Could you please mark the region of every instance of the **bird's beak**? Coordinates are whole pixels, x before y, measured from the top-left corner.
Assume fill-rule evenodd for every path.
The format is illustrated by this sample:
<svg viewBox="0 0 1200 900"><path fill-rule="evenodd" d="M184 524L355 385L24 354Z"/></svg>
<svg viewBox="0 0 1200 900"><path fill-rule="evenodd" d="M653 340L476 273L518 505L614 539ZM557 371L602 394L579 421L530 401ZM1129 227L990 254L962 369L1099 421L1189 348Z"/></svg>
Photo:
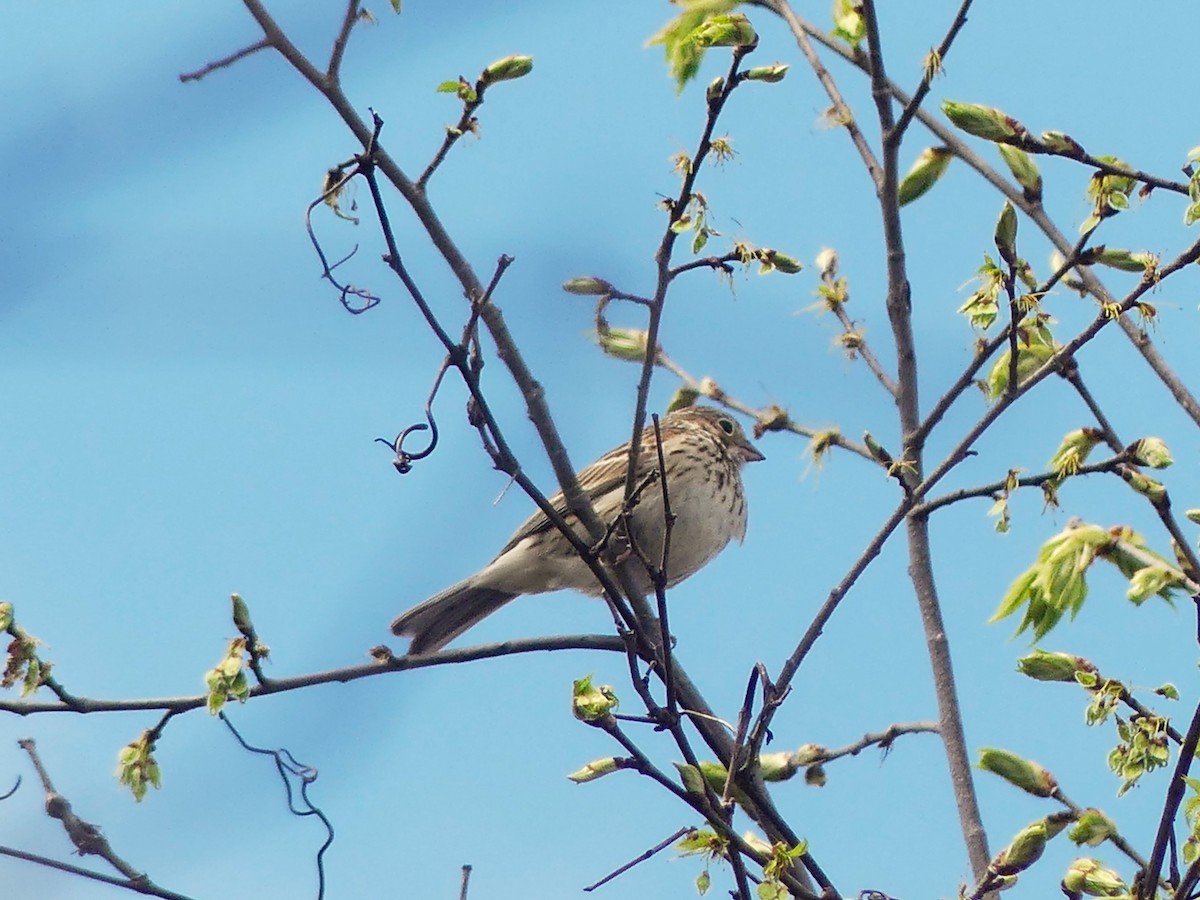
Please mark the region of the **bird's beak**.
<svg viewBox="0 0 1200 900"><path fill-rule="evenodd" d="M739 450L744 462L764 461L766 457L754 445L746 441L739 445Z"/></svg>

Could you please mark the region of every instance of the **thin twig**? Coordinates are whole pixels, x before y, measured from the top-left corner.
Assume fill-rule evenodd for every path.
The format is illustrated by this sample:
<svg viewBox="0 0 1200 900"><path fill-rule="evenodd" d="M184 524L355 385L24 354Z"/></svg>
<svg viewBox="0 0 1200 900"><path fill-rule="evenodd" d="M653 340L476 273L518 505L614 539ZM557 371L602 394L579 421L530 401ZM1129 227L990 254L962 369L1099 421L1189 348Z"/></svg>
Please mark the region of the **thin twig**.
<svg viewBox="0 0 1200 900"><path fill-rule="evenodd" d="M264 38L227 56L209 63L194 71L182 73L178 76L180 82L184 83L201 79L213 71L230 66L246 57L262 50L267 49L271 46L270 41Z"/></svg>
<svg viewBox="0 0 1200 900"><path fill-rule="evenodd" d="M351 33L360 16L360 0L348 0L345 14L340 29L333 43L329 62L326 69L326 78L335 83L340 78L340 69L345 50Z"/></svg>
<svg viewBox="0 0 1200 900"><path fill-rule="evenodd" d="M680 839L684 837L695 833L695 828L691 826L684 826L662 841L612 871L596 882L583 888L583 892L591 892L640 864L648 860Z"/></svg>
<svg viewBox="0 0 1200 900"><path fill-rule="evenodd" d="M61 822L76 851L81 855L98 855L125 877L125 882L111 882L135 891L154 895L176 897L174 893L158 888L144 873L140 873L115 853L98 827L82 819L73 812L71 803L56 791L36 749L35 741L31 738L18 740L18 745L28 754L46 794L45 805L47 814Z"/></svg>
<svg viewBox="0 0 1200 900"><path fill-rule="evenodd" d="M963 0L941 43L931 54L934 58L926 66L921 83L905 105L895 124L884 137L885 142L890 142L898 145L903 138L904 134L931 87L933 78L940 73L945 58L958 34L967 22L967 15L974 0Z"/></svg>
<svg viewBox="0 0 1200 900"><path fill-rule="evenodd" d="M1197 705L1184 740L1180 747L1175 768L1169 781L1156 837L1138 894L1141 900L1150 900L1154 895L1172 830L1172 826L1188 786L1186 780L1200 740L1200 705Z"/></svg>
<svg viewBox="0 0 1200 900"><path fill-rule="evenodd" d="M882 731L864 734L860 739L842 747L834 749L823 748L814 756L813 763L824 763L848 756L855 756L869 747L878 745L885 753L890 751L892 745L899 736L907 734L929 733L940 734L940 727L936 722L926 721L920 721L909 723L897 723L890 725Z"/></svg>
<svg viewBox="0 0 1200 900"><path fill-rule="evenodd" d="M0 846L0 855L33 863L41 866L127 890L145 896L159 897L163 900L194 900L191 897L150 884L134 884L125 879L93 871L79 866L9 847Z"/></svg>
<svg viewBox="0 0 1200 900"><path fill-rule="evenodd" d="M621 638L606 635L568 635L512 640L417 655L394 656L385 647L375 648L376 662L283 678L275 678L251 688L248 696L253 697L284 693L319 684L344 683L389 673L541 651L592 650L624 653L625 645ZM115 700L74 697L71 704L57 702L0 701L0 711L23 716L48 713L65 713L86 714L107 712L164 710L177 714L206 706L207 695L192 696Z"/></svg>

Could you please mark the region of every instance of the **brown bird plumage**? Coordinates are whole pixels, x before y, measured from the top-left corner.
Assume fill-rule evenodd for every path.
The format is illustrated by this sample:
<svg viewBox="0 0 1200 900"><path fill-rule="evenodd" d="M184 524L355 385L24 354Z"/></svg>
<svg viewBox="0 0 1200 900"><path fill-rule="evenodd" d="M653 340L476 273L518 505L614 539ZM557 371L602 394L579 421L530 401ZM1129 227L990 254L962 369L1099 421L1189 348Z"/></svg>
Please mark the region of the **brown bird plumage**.
<svg viewBox="0 0 1200 900"><path fill-rule="evenodd" d="M710 407L698 406L674 411L661 420L660 428L673 523L667 582L673 586L698 571L733 539L744 540L747 516L741 473L744 463L765 459L729 413ZM597 579L568 542L539 509L516 532L487 567L403 613L392 624L393 634L412 637L409 654L435 651L519 595L571 588L593 596L602 592ZM578 473L578 480L602 522L611 523L622 509L629 447L628 442L606 454ZM650 561L661 559L664 523L661 491L656 486L643 492L631 515L630 536ZM654 427L650 426L642 434L637 471L639 479L659 467ZM572 527L578 526L560 491L549 502ZM646 594L653 588L643 568L634 566L634 582Z"/></svg>

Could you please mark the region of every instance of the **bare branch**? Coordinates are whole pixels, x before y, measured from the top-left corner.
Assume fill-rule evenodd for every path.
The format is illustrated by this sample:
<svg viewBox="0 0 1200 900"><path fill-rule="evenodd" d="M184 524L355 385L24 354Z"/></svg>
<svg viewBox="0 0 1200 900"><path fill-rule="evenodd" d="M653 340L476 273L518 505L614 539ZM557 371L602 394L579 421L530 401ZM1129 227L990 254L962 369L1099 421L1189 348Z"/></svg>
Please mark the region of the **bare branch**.
<svg viewBox="0 0 1200 900"><path fill-rule="evenodd" d="M178 76L181 83L185 83L201 79L212 72L230 66L244 58L271 46L270 42L265 38L227 56L209 63L194 71L182 73Z"/></svg>
<svg viewBox="0 0 1200 900"><path fill-rule="evenodd" d="M375 648L376 662L286 678L275 678L251 688L250 697L287 692L319 684L344 683L394 672L542 651L593 650L624 653L625 645L621 638L608 635L569 635L512 640L418 655L393 656L387 648ZM179 713L206 706L207 696L113 700L73 697L71 703L56 702L0 701L0 711L24 716L45 713L76 713L83 714L107 712L161 710Z"/></svg>
<svg viewBox="0 0 1200 900"><path fill-rule="evenodd" d="M18 740L18 745L28 754L41 782L46 795L45 806L47 814L61 822L77 852L82 856L97 855L106 861L125 878L124 882L114 880L110 882L137 892L163 897L180 897L155 886L144 873L140 873L116 854L97 826L83 820L74 813L70 802L55 790L48 774L37 752L33 738Z"/></svg>

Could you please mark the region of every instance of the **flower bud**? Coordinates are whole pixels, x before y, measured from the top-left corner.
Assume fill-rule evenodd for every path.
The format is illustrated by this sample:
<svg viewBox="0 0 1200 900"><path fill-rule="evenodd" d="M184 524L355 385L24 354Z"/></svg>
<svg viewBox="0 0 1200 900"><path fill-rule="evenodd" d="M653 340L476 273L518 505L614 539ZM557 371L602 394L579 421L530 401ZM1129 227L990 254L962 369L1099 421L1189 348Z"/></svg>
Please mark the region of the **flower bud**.
<svg viewBox="0 0 1200 900"><path fill-rule="evenodd" d="M706 91L706 100L710 103L714 102L721 94L724 88L725 82L723 76L716 76L710 83Z"/></svg>
<svg viewBox="0 0 1200 900"><path fill-rule="evenodd" d="M944 146L924 149L918 156L908 174L900 181L897 191L899 205L903 206L915 200L930 190L944 174L952 158L950 150Z"/></svg>
<svg viewBox="0 0 1200 900"><path fill-rule="evenodd" d="M1076 680L1076 674L1081 671L1092 672L1096 671L1095 666L1086 659L1063 652L1053 652L1036 649L1031 653L1017 660L1017 671L1035 680L1049 682L1071 682Z"/></svg>
<svg viewBox="0 0 1200 900"><path fill-rule="evenodd" d="M1037 763L1023 758L1009 751L995 748L981 748L978 765L980 769L996 774L1020 789L1039 797L1051 797L1057 788L1057 782L1049 772Z"/></svg>
<svg viewBox="0 0 1200 900"><path fill-rule="evenodd" d="M1173 460L1165 443L1158 437L1146 437L1134 441L1128 448L1129 453L1137 464L1157 469L1166 468L1172 464Z"/></svg>
<svg viewBox="0 0 1200 900"><path fill-rule="evenodd" d="M945 100L942 104L943 111L955 126L972 135L988 140L999 142L1018 141L1032 137L1021 123L997 109L981 105Z"/></svg>
<svg viewBox="0 0 1200 900"><path fill-rule="evenodd" d="M1023 189L1025 198L1031 202L1039 202L1042 197L1042 190L1043 184L1039 169L1029 154L1017 147L1005 144L999 144L997 148L1001 156L1016 180Z"/></svg>
<svg viewBox="0 0 1200 900"><path fill-rule="evenodd" d="M570 279L562 284L562 289L568 293L587 296L603 296L612 292L612 285L603 279L592 276L583 276Z"/></svg>
<svg viewBox="0 0 1200 900"><path fill-rule="evenodd" d="M783 80L790 66L786 64L777 63L772 65L756 67L746 70L743 74L744 80L757 81L769 83L777 83Z"/></svg>
<svg viewBox="0 0 1200 900"><path fill-rule="evenodd" d="M567 776L574 783L581 784L596 780L621 768L618 760L614 757L606 757L588 763L583 767Z"/></svg>
<svg viewBox="0 0 1200 900"><path fill-rule="evenodd" d="M0 601L0 631L7 631L13 621L13 614L14 608L12 603L8 601Z"/></svg>
<svg viewBox="0 0 1200 900"><path fill-rule="evenodd" d="M481 80L484 84L488 84L521 78L530 73L533 67L533 57L521 55L512 55L493 62L482 73Z"/></svg>

